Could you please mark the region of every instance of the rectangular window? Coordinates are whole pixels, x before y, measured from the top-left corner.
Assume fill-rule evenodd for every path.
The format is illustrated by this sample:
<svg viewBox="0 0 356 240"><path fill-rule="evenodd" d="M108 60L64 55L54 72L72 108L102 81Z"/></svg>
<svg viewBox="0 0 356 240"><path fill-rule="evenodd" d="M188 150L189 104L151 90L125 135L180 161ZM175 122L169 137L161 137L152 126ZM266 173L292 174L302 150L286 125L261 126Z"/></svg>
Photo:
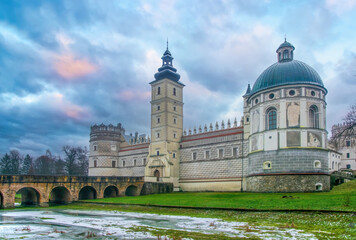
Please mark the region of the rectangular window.
<svg viewBox="0 0 356 240"><path fill-rule="evenodd" d="M146 165L146 158L144 158L143 161L143 165Z"/></svg>
<svg viewBox="0 0 356 240"><path fill-rule="evenodd" d="M160 133L158 133L160 132L156 133L156 137L159 138L160 138Z"/></svg>
<svg viewBox="0 0 356 240"><path fill-rule="evenodd" d="M205 159L210 159L210 151L206 150L208 151L205 151Z"/></svg>
<svg viewBox="0 0 356 240"><path fill-rule="evenodd" d="M238 155L238 148L236 147L235 146L232 150L232 155L233 157L237 157Z"/></svg>
<svg viewBox="0 0 356 240"><path fill-rule="evenodd" d="M173 95L176 96L176 88L173 88Z"/></svg>
<svg viewBox="0 0 356 240"><path fill-rule="evenodd" d="M173 111L176 111L176 106L174 106L173 109Z"/></svg>
<svg viewBox="0 0 356 240"><path fill-rule="evenodd" d="M174 125L175 124L177 123L177 119L175 117L173 120Z"/></svg>
<svg viewBox="0 0 356 240"><path fill-rule="evenodd" d="M160 118L157 118L157 123L160 123Z"/></svg>
<svg viewBox="0 0 356 240"><path fill-rule="evenodd" d="M346 167L347 169L351 169L351 164L347 164Z"/></svg>
<svg viewBox="0 0 356 240"><path fill-rule="evenodd" d="M112 168L115 168L116 166L116 161L112 161Z"/></svg>
<svg viewBox="0 0 356 240"><path fill-rule="evenodd" d="M160 105L157 105L157 111L161 110L160 109Z"/></svg>
<svg viewBox="0 0 356 240"><path fill-rule="evenodd" d="M346 157L349 158L350 158L350 153L346 153Z"/></svg>
<svg viewBox="0 0 356 240"><path fill-rule="evenodd" d="M176 133L175 134L174 132L173 137L176 138Z"/></svg>
<svg viewBox="0 0 356 240"><path fill-rule="evenodd" d="M97 146L94 146L94 151L97 151Z"/></svg>
<svg viewBox="0 0 356 240"><path fill-rule="evenodd" d="M97 167L97 160L94 160L94 167Z"/></svg>
<svg viewBox="0 0 356 240"><path fill-rule="evenodd" d="M346 140L346 146L349 147L351 146L351 141L350 140Z"/></svg>
<svg viewBox="0 0 356 240"><path fill-rule="evenodd" d="M224 152L224 150L223 149L219 149L218 152L218 154L219 158L223 158Z"/></svg>
<svg viewBox="0 0 356 240"><path fill-rule="evenodd" d="M173 153L172 156L174 158L176 158L176 153Z"/></svg>
<svg viewBox="0 0 356 240"><path fill-rule="evenodd" d="M134 163L134 165L135 167L137 162L135 158Z"/></svg>
<svg viewBox="0 0 356 240"><path fill-rule="evenodd" d="M157 150L157 156L161 155L160 154L159 150L158 152Z"/></svg>
<svg viewBox="0 0 356 240"><path fill-rule="evenodd" d="M157 89L157 95L160 95L161 92L161 88L159 86Z"/></svg>
<svg viewBox="0 0 356 240"><path fill-rule="evenodd" d="M192 154L192 160L196 160L197 158L197 154L198 153L194 152Z"/></svg>
<svg viewBox="0 0 356 240"><path fill-rule="evenodd" d="M123 161L122 164L123 167L125 167L125 161Z"/></svg>

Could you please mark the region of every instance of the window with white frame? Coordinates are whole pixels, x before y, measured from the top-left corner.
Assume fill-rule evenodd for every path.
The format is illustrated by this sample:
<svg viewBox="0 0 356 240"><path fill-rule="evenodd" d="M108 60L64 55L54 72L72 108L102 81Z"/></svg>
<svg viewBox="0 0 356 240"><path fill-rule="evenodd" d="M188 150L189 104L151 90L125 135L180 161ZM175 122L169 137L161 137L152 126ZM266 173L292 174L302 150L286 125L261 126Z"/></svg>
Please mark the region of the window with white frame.
<svg viewBox="0 0 356 240"><path fill-rule="evenodd" d="M211 151L207 150L205 152L205 159L210 159L210 152Z"/></svg>
<svg viewBox="0 0 356 240"><path fill-rule="evenodd" d="M322 191L323 187L322 183L317 183L315 186L315 190L318 191Z"/></svg>
<svg viewBox="0 0 356 240"><path fill-rule="evenodd" d="M314 128L319 128L319 116L318 107L314 105L312 105L309 109L309 127Z"/></svg>
<svg viewBox="0 0 356 240"><path fill-rule="evenodd" d="M263 164L263 169L272 169L272 165L271 161L265 161Z"/></svg>
<svg viewBox="0 0 356 240"><path fill-rule="evenodd" d="M223 158L224 156L224 149L220 148L222 149L218 149L218 156L219 158Z"/></svg>
<svg viewBox="0 0 356 240"><path fill-rule="evenodd" d="M319 160L315 160L314 163L314 168L321 168L321 162Z"/></svg>
<svg viewBox="0 0 356 240"><path fill-rule="evenodd" d="M238 148L237 147L233 147L232 150L232 155L233 157L237 157L238 155Z"/></svg>

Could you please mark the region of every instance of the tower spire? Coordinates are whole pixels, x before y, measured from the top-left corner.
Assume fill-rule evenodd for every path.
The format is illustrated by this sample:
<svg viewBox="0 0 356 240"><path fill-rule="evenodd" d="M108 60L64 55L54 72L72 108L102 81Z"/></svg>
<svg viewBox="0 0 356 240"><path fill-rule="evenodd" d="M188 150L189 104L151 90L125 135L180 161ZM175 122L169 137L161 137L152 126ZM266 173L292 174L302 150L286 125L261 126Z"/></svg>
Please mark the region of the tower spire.
<svg viewBox="0 0 356 240"><path fill-rule="evenodd" d="M169 49L168 46L168 42L169 44L168 40L168 36L167 38L167 50Z"/></svg>

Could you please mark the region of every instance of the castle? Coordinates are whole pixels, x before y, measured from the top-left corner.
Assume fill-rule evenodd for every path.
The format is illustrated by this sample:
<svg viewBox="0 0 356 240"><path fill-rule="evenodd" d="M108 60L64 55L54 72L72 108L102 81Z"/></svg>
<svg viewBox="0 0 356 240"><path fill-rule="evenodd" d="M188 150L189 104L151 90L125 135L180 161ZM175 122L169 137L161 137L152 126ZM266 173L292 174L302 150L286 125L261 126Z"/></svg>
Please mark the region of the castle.
<svg viewBox="0 0 356 240"><path fill-rule="evenodd" d="M236 120L207 125L187 131L183 130L183 89L185 85L180 81L180 77L173 65L173 56L167 48L162 57L162 65L154 76L155 80L151 82L151 139L143 135L125 135L125 129L120 125L95 125L91 127L90 139L89 176L144 176L146 182L173 182L175 191L240 191L263 192L299 192L328 191L330 187L326 123L326 103L325 99L327 92L320 77L316 71L305 63L293 59L294 46L285 40L277 49L277 62L266 69L258 78L251 89L249 84L244 97L243 116L239 125Z"/></svg>

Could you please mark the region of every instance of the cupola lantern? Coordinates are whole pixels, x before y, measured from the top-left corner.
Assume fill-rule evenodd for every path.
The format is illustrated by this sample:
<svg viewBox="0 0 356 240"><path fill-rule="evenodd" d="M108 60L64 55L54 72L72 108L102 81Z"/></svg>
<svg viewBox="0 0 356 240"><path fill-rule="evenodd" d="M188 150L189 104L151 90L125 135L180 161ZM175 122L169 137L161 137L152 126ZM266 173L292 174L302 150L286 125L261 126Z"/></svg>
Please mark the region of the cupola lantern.
<svg viewBox="0 0 356 240"><path fill-rule="evenodd" d="M286 37L285 40L281 45L280 45L276 51L277 52L277 56L278 62L282 62L289 61L293 60L293 52L295 49L295 47L290 43L286 41Z"/></svg>

